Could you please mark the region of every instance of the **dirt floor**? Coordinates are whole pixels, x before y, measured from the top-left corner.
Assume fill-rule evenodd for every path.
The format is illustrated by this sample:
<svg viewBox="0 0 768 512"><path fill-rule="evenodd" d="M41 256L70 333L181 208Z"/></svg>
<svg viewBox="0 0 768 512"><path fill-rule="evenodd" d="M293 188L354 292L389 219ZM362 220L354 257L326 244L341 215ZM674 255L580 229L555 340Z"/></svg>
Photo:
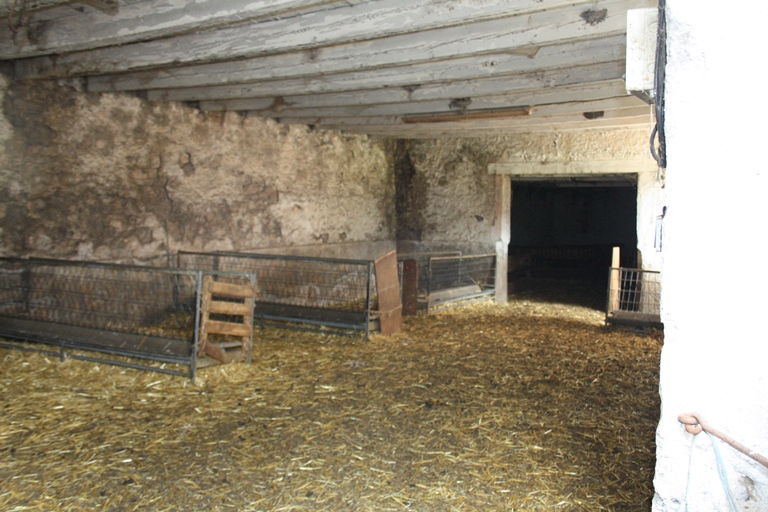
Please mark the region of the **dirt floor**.
<svg viewBox="0 0 768 512"><path fill-rule="evenodd" d="M545 300L519 282L506 305L484 304L406 319L406 333L389 338L373 336L372 341L275 330L257 338L253 365L238 364L202 369L195 384L178 377L0 349L0 511L152 510L207 511L370 510L649 511L655 454L654 434L659 412L658 379L661 335L605 330L599 298L582 306L588 291L553 283Z"/></svg>

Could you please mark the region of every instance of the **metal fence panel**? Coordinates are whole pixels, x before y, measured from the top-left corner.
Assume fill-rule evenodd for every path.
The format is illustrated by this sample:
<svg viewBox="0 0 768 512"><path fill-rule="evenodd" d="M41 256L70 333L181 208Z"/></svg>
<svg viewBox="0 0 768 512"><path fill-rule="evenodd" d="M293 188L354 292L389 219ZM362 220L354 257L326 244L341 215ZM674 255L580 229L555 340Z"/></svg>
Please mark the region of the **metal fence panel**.
<svg viewBox="0 0 768 512"><path fill-rule="evenodd" d="M426 296L428 295L430 278L429 275L430 259L438 257L457 257L462 255L461 251L437 251L433 252L403 253L398 253L398 260L402 266L402 262L406 260L415 260L417 265L418 279L418 295L421 300L426 300Z"/></svg>
<svg viewBox="0 0 768 512"><path fill-rule="evenodd" d="M185 270L60 260L0 258L0 336L58 346L63 357L66 349L92 351L164 363L174 363L189 366L189 371L164 370L164 368L110 360L104 362L192 376L195 370L200 283L202 272ZM218 278L250 282L253 276L226 274ZM90 357L76 356L81 359L96 360Z"/></svg>
<svg viewBox="0 0 768 512"><path fill-rule="evenodd" d="M483 254L479 255L436 257L429 258L428 274L429 280L427 306L429 311L451 307L478 301L491 299L495 293L495 276L496 258L495 254Z"/></svg>
<svg viewBox="0 0 768 512"><path fill-rule="evenodd" d="M338 334L350 330L360 332L367 337L372 311L376 308L377 300L373 262L364 260L353 260L296 256L226 252L207 253L179 252L177 256L177 267L191 269L212 269L253 273L256 277L257 294L254 315L256 321L266 325L316 330L329 330Z"/></svg>
<svg viewBox="0 0 768 512"><path fill-rule="evenodd" d="M661 327L660 308L661 285L659 272L640 269L624 268L610 268L606 314L606 323L632 325L643 327Z"/></svg>

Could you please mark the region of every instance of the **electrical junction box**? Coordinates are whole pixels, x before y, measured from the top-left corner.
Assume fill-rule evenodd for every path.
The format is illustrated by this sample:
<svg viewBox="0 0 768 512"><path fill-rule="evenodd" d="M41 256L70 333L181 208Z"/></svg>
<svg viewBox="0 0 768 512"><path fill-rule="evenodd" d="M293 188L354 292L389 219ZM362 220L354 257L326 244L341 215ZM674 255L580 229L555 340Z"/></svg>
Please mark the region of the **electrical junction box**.
<svg viewBox="0 0 768 512"><path fill-rule="evenodd" d="M627 38L625 83L627 91L648 103L653 103L655 86L655 67L658 24L658 8L644 8L642 9L631 9L627 11Z"/></svg>

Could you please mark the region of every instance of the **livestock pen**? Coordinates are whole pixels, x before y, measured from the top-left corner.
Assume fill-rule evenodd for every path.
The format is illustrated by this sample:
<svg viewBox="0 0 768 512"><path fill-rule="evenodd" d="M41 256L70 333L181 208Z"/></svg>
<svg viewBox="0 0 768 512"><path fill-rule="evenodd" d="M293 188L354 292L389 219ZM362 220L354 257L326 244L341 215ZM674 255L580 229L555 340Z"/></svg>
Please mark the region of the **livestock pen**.
<svg viewBox="0 0 768 512"><path fill-rule="evenodd" d="M254 320L262 326L266 326L326 332L336 334L353 334L368 338L371 331L378 329L378 293L374 260L364 260L234 252L192 252L180 251L177 255L177 266L182 269L247 272L255 275L258 296L255 304Z"/></svg>
<svg viewBox="0 0 768 512"><path fill-rule="evenodd" d="M14 340L32 342L33 346L1 342L5 346L42 351L52 355L115 364L194 378L198 361L198 349L202 284L204 276L212 276L230 283L251 284L254 276L248 274L162 268L64 260L2 257L0 261L0 336ZM118 357L95 356L94 353Z"/></svg>

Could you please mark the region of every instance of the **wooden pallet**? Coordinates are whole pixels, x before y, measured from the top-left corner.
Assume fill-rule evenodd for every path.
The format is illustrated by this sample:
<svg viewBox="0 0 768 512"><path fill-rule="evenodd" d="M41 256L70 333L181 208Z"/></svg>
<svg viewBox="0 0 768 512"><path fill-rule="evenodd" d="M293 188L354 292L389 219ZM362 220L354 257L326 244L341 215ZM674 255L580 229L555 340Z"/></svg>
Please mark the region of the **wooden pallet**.
<svg viewBox="0 0 768 512"><path fill-rule="evenodd" d="M253 312L254 287L250 285L239 285L214 281L212 276L204 276L201 303L201 321L198 356L202 357L207 356L221 363L228 363L238 359L250 362L251 347L253 336L253 328L252 324ZM238 321L226 321L211 319L211 315L225 315L236 317ZM226 341L219 339L212 339L211 335L223 336Z"/></svg>

